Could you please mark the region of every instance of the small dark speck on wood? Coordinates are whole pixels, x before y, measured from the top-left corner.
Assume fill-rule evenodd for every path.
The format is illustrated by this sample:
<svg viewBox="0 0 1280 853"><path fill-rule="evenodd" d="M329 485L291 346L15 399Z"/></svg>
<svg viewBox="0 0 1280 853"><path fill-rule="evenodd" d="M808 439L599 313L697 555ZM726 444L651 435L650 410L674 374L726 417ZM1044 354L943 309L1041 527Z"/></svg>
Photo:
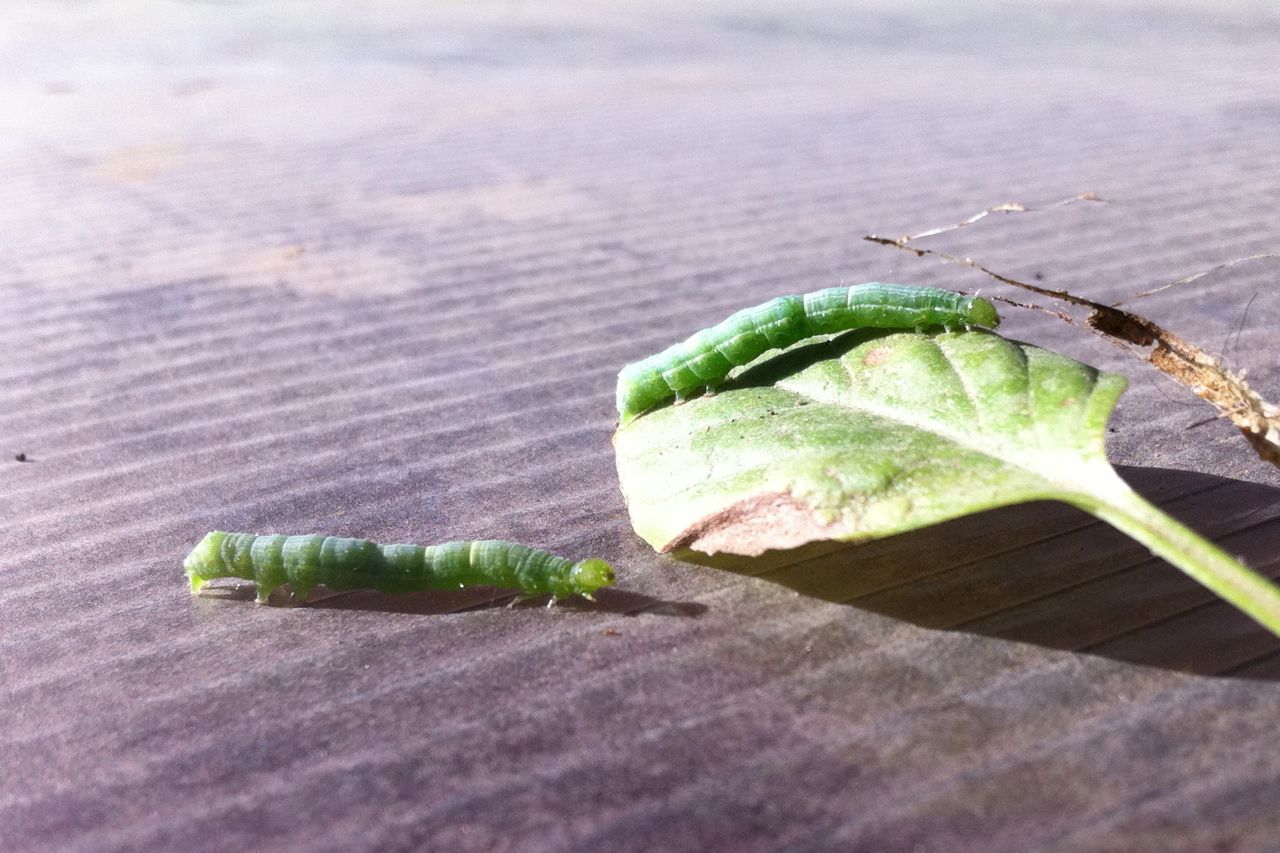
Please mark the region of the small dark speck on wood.
<svg viewBox="0 0 1280 853"><path fill-rule="evenodd" d="M22 452L18 452L14 457L15 461L21 463L30 461L26 454Z"/></svg>

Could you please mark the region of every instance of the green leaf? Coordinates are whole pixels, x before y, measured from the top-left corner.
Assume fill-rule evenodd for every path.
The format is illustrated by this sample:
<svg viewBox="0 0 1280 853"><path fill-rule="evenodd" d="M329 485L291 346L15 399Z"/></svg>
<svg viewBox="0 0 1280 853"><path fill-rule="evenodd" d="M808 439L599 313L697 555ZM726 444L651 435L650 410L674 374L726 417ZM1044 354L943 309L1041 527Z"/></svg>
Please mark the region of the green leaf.
<svg viewBox="0 0 1280 853"><path fill-rule="evenodd" d="M1143 499L1122 481L1106 459L1102 432L1126 380L1049 351L980 331L927 333L860 329L831 340L801 345L754 363L718 394L653 410L616 431L614 439L620 481L636 532L660 552L683 549L751 555L820 540L858 541L892 535L982 510L1031 500L1057 499L1077 506L1118 527L1280 636L1280 589Z"/></svg>

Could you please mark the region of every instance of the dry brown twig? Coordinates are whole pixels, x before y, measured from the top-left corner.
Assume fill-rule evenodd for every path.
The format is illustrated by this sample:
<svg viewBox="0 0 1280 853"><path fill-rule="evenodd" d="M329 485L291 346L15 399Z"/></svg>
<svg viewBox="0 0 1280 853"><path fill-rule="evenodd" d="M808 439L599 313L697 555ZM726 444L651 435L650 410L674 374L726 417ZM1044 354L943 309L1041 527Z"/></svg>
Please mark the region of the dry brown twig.
<svg viewBox="0 0 1280 853"><path fill-rule="evenodd" d="M1059 301L1090 309L1086 325L1100 335L1115 343L1146 349L1144 357L1150 364L1212 405L1238 428L1262 460L1280 467L1280 407L1266 401L1246 384L1243 372L1233 373L1221 364L1220 359L1141 315L1075 295L1067 291L1041 287L996 272L968 258L910 245L911 241L960 229L977 222L993 213L1028 212L1064 206L1082 201L1106 203L1094 193L1085 193L1038 209L1015 203L996 205L955 224L897 238L863 235L865 240L911 252L920 257L931 255L947 262L965 265L1003 283ZM1278 257L1272 254L1261 254L1233 260L1137 295L1135 299L1188 283L1222 269L1255 259ZM1060 312L1048 311L1067 322L1074 323L1070 316Z"/></svg>

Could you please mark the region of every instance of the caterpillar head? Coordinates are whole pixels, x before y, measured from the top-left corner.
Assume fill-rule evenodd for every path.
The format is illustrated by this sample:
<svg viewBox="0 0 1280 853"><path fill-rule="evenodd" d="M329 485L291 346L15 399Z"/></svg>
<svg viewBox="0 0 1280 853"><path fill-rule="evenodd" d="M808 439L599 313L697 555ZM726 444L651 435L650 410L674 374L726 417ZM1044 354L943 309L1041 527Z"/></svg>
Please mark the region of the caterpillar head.
<svg viewBox="0 0 1280 853"><path fill-rule="evenodd" d="M672 396L672 388L664 382L661 373L649 368L645 361L624 365L619 374L616 394L620 425L625 425L642 413Z"/></svg>
<svg viewBox="0 0 1280 853"><path fill-rule="evenodd" d="M1001 321L994 305L986 299L979 297L973 297L967 308L968 320L971 324L986 328L996 328Z"/></svg>
<svg viewBox="0 0 1280 853"><path fill-rule="evenodd" d="M184 559L183 566L189 579L193 593L198 591L210 579L224 576L226 572L221 553L222 540L228 535L221 531L214 531L207 534Z"/></svg>
<svg viewBox="0 0 1280 853"><path fill-rule="evenodd" d="M589 595L599 588L613 584L615 580L615 574L613 568L605 561L598 559L587 559L575 563L571 568L569 574L569 581L576 593Z"/></svg>

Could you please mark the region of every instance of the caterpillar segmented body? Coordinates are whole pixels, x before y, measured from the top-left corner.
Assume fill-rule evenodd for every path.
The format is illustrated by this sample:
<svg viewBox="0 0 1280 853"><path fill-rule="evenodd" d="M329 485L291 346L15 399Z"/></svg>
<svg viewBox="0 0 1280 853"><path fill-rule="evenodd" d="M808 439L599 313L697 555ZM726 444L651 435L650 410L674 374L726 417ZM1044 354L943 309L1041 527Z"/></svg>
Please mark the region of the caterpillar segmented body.
<svg viewBox="0 0 1280 853"><path fill-rule="evenodd" d="M722 322L641 361L626 365L618 375L617 406L621 425L669 399L679 402L704 389L713 391L735 367L745 365L771 349L787 347L806 338L866 327L877 328L983 327L994 328L1000 321L994 305L987 300L940 289L881 283L869 283L845 287L833 287L806 294L779 297L762 304L736 312Z"/></svg>
<svg viewBox="0 0 1280 853"><path fill-rule="evenodd" d="M402 544L381 545L362 539L308 535L261 535L215 531L208 533L183 561L193 594L214 578L235 577L255 581L260 604L278 587L288 583L299 601L319 584L337 590L370 589L391 593L484 586L518 589L529 596L548 593L557 598L576 594L588 596L597 589L615 582L611 565L599 559L574 561L515 543L497 540L451 542L433 546Z"/></svg>

